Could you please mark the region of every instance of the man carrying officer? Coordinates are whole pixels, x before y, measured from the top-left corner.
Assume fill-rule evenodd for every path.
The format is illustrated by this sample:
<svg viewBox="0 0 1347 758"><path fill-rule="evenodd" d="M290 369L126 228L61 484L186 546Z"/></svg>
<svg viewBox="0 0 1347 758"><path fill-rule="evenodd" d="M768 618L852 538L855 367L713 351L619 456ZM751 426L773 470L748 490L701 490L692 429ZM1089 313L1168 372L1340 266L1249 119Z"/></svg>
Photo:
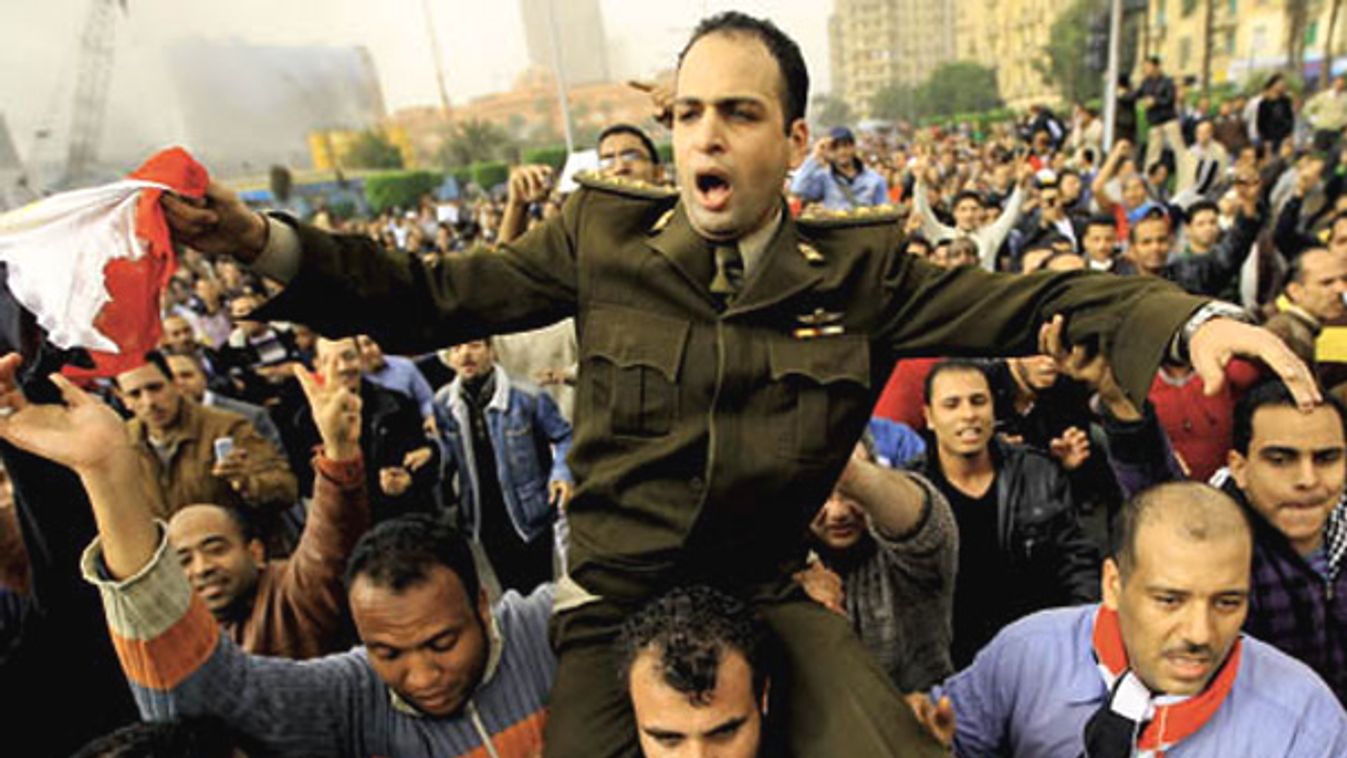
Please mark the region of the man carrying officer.
<svg viewBox="0 0 1347 758"><path fill-rule="evenodd" d="M788 670L777 682L792 755L902 756L941 754L841 617L808 600L790 578L803 562L808 524L838 477L898 356L1040 352L1036 339L1045 323L1063 315L1068 342L1108 353L1128 394L1140 402L1165 352L1187 357L1210 384L1219 384L1220 368L1236 352L1261 359L1286 379L1304 406L1319 398L1308 371L1273 335L1228 317L1239 311L1185 294L1164 281L1053 273L1014 278L970 268L947 272L901 254L902 234L893 217L878 210L837 217L790 218L781 193L788 170L802 161L808 148L807 73L798 46L769 22L730 12L703 21L680 57L672 110L678 194L626 181L588 179L559 215L497 251L478 251L426 268L417 258L380 252L369 238L330 235L290 219L257 215L219 187L200 205L173 198L163 201L176 240L209 253L231 255L287 285L256 317L301 320L327 336L368 332L391 352L415 352L576 317L581 329L576 428L569 462L578 485L568 511L572 534L568 575L559 582L551 634L559 662L545 739L548 758L632 756L640 749L613 642L627 615L673 586L709 583L750 603L781 641Z"/></svg>

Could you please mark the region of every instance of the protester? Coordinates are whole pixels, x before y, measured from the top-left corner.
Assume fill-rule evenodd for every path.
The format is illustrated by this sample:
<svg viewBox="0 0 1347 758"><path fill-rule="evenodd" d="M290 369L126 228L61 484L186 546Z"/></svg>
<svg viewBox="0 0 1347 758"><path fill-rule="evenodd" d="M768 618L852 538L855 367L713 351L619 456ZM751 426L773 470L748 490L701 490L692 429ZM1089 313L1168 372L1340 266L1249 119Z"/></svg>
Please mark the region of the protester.
<svg viewBox="0 0 1347 758"><path fill-rule="evenodd" d="M886 180L872 169L866 166L857 154L854 134L847 126L833 127L827 137L817 142L811 155L796 171L789 190L806 203L821 203L826 209L845 211L867 206L880 205L888 201L888 190Z"/></svg>
<svg viewBox="0 0 1347 758"><path fill-rule="evenodd" d="M565 461L571 442L571 428L550 398L533 385L513 377L495 363L490 339L453 346L449 356L457 378L436 395L434 406L445 449L445 467L457 482L460 502L459 515L467 533L482 546L502 588L526 593L554 576L554 527L570 498L574 481Z"/></svg>
<svg viewBox="0 0 1347 758"><path fill-rule="evenodd" d="M1179 755L1324 756L1347 752L1347 715L1326 685L1309 668L1264 642L1239 632L1249 610L1251 546L1250 526L1238 506L1225 495L1200 483L1159 486L1132 499L1125 510L1117 550L1104 564L1103 604L1041 612L1008 627L965 669L932 693L949 697L955 714L954 751L960 755L1006 754L1039 758L1134 755L1141 751Z"/></svg>

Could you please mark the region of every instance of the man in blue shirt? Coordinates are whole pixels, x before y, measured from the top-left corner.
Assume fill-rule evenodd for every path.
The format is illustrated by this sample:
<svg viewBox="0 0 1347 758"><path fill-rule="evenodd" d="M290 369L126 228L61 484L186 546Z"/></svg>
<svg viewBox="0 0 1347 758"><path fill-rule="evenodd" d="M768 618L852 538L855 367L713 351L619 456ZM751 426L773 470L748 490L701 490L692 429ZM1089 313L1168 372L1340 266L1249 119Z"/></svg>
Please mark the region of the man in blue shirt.
<svg viewBox="0 0 1347 758"><path fill-rule="evenodd" d="M359 335L356 339L367 379L387 389L401 393L415 401L423 418L430 424L434 421L434 393L424 376L417 368L415 362L408 358L385 355L377 342L367 335Z"/></svg>
<svg viewBox="0 0 1347 758"><path fill-rule="evenodd" d="M1158 756L1181 758L1232 756L1347 756L1347 715L1325 683L1304 664L1239 631L1247 613L1252 547L1251 529L1239 506L1218 490L1193 482L1180 482L1147 490L1125 505L1119 547L1102 571L1103 604L1044 611L1005 628L967 669L948 680L935 694L949 696L957 722L952 738L957 755L1006 755L1047 758ZM937 711L926 702L920 708L933 728L949 719L929 718Z"/></svg>
<svg viewBox="0 0 1347 758"><path fill-rule="evenodd" d="M807 203L822 203L828 210L852 210L859 207L881 205L888 201L888 184L881 175L864 165L857 155L854 135L848 127L841 126L832 128L828 137L816 143L814 153L797 169L789 190Z"/></svg>

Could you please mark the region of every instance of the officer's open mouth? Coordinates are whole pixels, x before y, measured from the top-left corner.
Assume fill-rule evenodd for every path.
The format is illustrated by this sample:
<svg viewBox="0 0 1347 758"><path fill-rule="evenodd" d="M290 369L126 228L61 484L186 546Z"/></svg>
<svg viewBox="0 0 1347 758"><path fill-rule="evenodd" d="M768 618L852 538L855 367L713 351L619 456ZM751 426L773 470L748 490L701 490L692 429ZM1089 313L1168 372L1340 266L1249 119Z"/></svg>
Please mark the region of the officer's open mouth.
<svg viewBox="0 0 1347 758"><path fill-rule="evenodd" d="M732 192L732 188L725 174L716 170L698 171L695 177L695 184L699 201L701 205L709 210L719 210L724 208Z"/></svg>

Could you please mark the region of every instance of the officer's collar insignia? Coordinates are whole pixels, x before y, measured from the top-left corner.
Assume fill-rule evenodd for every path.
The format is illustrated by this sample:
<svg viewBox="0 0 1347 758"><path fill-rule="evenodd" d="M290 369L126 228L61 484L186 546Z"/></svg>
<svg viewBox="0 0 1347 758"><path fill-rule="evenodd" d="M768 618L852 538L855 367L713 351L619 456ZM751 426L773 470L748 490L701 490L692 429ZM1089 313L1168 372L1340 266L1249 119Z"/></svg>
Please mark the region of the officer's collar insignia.
<svg viewBox="0 0 1347 758"><path fill-rule="evenodd" d="M807 225L822 227L845 226L855 226L896 222L899 217L897 207L890 205L880 205L876 206L863 206L849 210L830 210L818 207L811 208L801 214L797 220Z"/></svg>
<svg viewBox="0 0 1347 758"><path fill-rule="evenodd" d="M669 224L675 214L675 209L671 208L664 212L656 221L649 230L649 234L656 234L662 232Z"/></svg>
<svg viewBox="0 0 1347 758"><path fill-rule="evenodd" d="M814 246L803 242L798 245L799 252L808 264L812 266L820 266L826 264L826 258Z"/></svg>

